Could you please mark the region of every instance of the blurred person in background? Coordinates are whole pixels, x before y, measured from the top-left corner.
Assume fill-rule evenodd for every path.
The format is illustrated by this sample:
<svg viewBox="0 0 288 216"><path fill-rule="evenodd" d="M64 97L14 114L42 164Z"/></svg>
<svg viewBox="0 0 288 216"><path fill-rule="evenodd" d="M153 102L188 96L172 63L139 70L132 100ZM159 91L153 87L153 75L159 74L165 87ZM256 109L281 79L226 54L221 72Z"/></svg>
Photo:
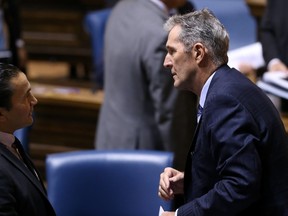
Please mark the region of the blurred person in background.
<svg viewBox="0 0 288 216"><path fill-rule="evenodd" d="M193 93L181 92L173 88L173 80L168 69L162 65L166 54L165 42L168 34L163 30L163 25L171 13L178 13L177 8L181 8L181 13L193 10L193 5L185 0L121 0L115 5L107 23L105 35L104 57L105 61L104 88L105 97L101 109L97 129L95 144L96 149L145 149L175 152L175 168L184 169L186 153L193 135L196 119L196 97Z"/></svg>
<svg viewBox="0 0 288 216"><path fill-rule="evenodd" d="M288 15L286 9L288 6L288 1L284 0L267 0L267 4L260 26L260 41L262 45L263 49L263 55L268 71L287 71L288 76L288 67L287 69L288 61Z"/></svg>
<svg viewBox="0 0 288 216"><path fill-rule="evenodd" d="M260 28L260 36L259 38L262 45L263 55L265 61L266 67L266 71L270 72L275 71L282 71L286 72L288 78L288 19L288 15L286 9L288 6L288 1L284 0L267 0L266 8L261 21ZM280 110L286 112L288 111L288 101L285 99L280 99Z"/></svg>
<svg viewBox="0 0 288 216"><path fill-rule="evenodd" d="M24 72L26 72L27 54L25 47L25 44L22 38L21 31L22 31L21 27L20 10L20 0L0 0L0 62L12 63L14 65L20 68Z"/></svg>

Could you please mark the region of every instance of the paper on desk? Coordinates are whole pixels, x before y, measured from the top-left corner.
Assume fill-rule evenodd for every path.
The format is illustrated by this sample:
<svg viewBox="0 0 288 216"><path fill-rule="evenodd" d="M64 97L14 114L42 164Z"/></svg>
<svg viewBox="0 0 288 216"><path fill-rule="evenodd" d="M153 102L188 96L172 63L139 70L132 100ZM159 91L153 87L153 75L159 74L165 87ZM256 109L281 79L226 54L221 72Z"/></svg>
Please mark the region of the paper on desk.
<svg viewBox="0 0 288 216"><path fill-rule="evenodd" d="M160 205L159 212L158 216L161 216L164 211L163 207L161 206Z"/></svg>
<svg viewBox="0 0 288 216"><path fill-rule="evenodd" d="M271 94L281 98L288 99L288 81L287 72L279 71L274 71L272 72L265 72L262 77L262 80L258 80L257 83L258 86L266 92L271 93Z"/></svg>
<svg viewBox="0 0 288 216"><path fill-rule="evenodd" d="M264 66L265 64L264 57L263 59L262 52L262 46L260 42L256 42L233 50L229 50L228 53L228 55L229 59L228 64L230 67L234 67L239 70L239 66L242 64L248 64L252 66L252 68L257 69Z"/></svg>

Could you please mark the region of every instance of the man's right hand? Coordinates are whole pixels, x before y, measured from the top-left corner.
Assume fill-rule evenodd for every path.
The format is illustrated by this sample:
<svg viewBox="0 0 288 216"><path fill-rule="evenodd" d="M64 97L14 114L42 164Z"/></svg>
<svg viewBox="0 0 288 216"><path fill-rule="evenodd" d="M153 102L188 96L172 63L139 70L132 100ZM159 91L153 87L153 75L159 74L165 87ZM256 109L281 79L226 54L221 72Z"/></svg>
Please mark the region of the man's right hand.
<svg viewBox="0 0 288 216"><path fill-rule="evenodd" d="M173 199L175 194L183 194L184 182L184 173L170 167L168 167L164 169L164 173L163 171L160 176L159 189L158 193L159 197L167 201Z"/></svg>

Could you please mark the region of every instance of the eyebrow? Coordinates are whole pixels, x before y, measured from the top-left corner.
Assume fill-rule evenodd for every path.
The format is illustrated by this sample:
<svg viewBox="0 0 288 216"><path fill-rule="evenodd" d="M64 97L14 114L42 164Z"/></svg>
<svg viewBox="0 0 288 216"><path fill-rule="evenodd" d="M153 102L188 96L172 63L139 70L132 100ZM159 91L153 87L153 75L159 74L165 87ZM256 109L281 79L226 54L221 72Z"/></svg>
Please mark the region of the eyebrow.
<svg viewBox="0 0 288 216"><path fill-rule="evenodd" d="M167 44L166 43L166 48L171 48L171 46Z"/></svg>
<svg viewBox="0 0 288 216"><path fill-rule="evenodd" d="M26 95L31 92L32 89L31 86L26 90L25 95Z"/></svg>
<svg viewBox="0 0 288 216"><path fill-rule="evenodd" d="M175 48L168 45L166 45L166 49L167 51L171 50L175 50Z"/></svg>

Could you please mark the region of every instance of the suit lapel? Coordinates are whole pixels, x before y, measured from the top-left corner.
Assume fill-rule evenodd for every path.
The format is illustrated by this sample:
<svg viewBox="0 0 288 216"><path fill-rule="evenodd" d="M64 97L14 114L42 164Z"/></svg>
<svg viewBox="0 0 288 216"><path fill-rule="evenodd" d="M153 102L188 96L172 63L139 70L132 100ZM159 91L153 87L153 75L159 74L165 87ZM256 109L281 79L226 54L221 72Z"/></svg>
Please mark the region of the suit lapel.
<svg viewBox="0 0 288 216"><path fill-rule="evenodd" d="M44 193L46 196L46 191L45 187L43 183L43 181L39 173L35 167L29 156L27 155L26 157L30 165L33 169L33 170L36 174L36 175L30 172L32 171L28 170L31 171L28 173L33 175L31 176L30 174L29 176L34 178L32 178L35 182L40 183L41 185ZM36 181L35 180L36 178Z"/></svg>
<svg viewBox="0 0 288 216"><path fill-rule="evenodd" d="M196 143L197 137L199 130L199 129L201 125L202 120L202 116L201 116L198 123L197 124L193 137L192 142L189 149L189 153L194 151Z"/></svg>
<svg viewBox="0 0 288 216"><path fill-rule="evenodd" d="M197 140L197 135L198 137L199 130L201 126L202 118L202 116L201 116L195 130L193 137L192 142L190 146L186 160L185 172L184 179L184 188L185 196L187 199L187 194L185 193L189 191L188 186L190 184L191 178L192 160Z"/></svg>
<svg viewBox="0 0 288 216"><path fill-rule="evenodd" d="M39 181L24 164L24 163L17 158L2 144L0 144L0 148L1 150L0 154L2 154L4 158L5 158L15 167L27 177L38 190L46 196L46 191L41 179Z"/></svg>
<svg viewBox="0 0 288 216"><path fill-rule="evenodd" d="M198 134L201 127L203 116L204 114L205 116L204 109L203 112L196 127L194 135L189 150L186 161L185 171L184 180L184 187L185 195L186 199L188 197L186 193L191 191L189 187L190 184L191 186L192 162L193 156L198 139ZM215 71L217 71L212 80L211 81L206 97L204 108L205 110L205 105L207 100L209 100L209 93L214 91L213 90L215 83L217 83L221 76L225 76L231 68L229 66L225 65L224 65L222 66Z"/></svg>

